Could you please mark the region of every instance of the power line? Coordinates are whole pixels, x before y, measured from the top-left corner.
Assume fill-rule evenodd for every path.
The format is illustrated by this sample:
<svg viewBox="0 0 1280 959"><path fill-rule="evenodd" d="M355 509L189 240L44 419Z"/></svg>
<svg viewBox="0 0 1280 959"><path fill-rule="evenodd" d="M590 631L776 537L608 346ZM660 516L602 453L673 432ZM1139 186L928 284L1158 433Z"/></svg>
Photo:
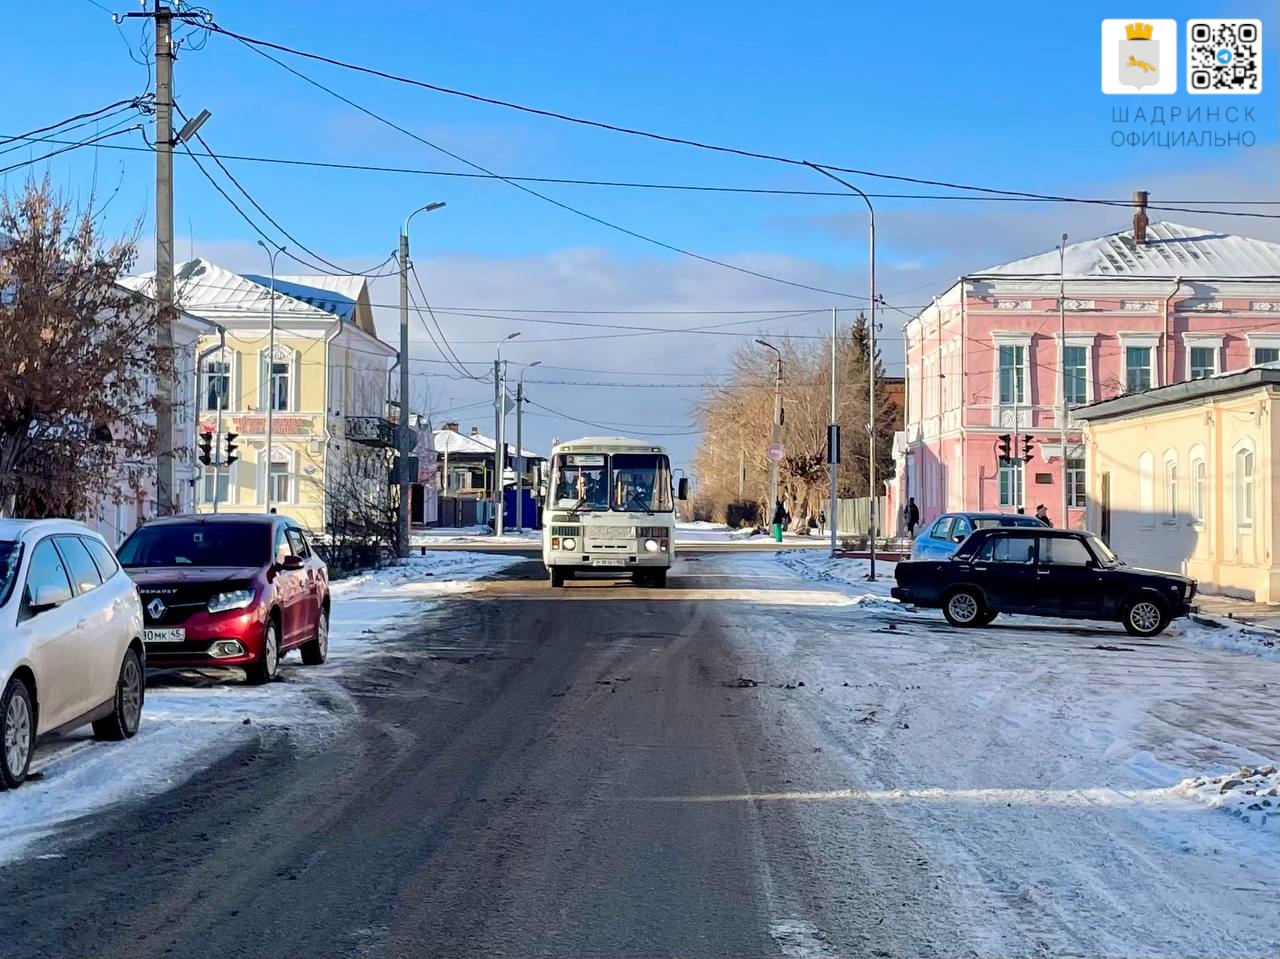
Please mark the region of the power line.
<svg viewBox="0 0 1280 959"><path fill-rule="evenodd" d="M368 271L352 271L327 259L310 248L287 230L267 212L227 168L220 158L212 150L198 131L194 135L223 173L239 191L267 221L296 246L321 263L329 267L339 275L367 275L379 269L389 261L390 257ZM175 102L174 107L184 121L190 121L183 110ZM305 262L285 251L285 255L300 263Z"/></svg>
<svg viewBox="0 0 1280 959"><path fill-rule="evenodd" d="M555 416L595 428L609 430L620 428L637 429L647 431L649 435L662 436L689 435L703 431L695 430L687 432L661 432L665 430L681 430L685 424L675 425L664 425L625 423L613 423L605 424L589 421L551 408L532 400L526 400L529 404Z"/></svg>
<svg viewBox="0 0 1280 959"><path fill-rule="evenodd" d="M449 343L432 309L414 264L410 260L409 270L412 274L416 286L433 324L440 337L441 341L455 363L458 370L465 376L472 379L479 379L468 372L460 359ZM425 329L426 325L422 320L421 309L416 312Z"/></svg>
<svg viewBox="0 0 1280 959"><path fill-rule="evenodd" d="M540 177L439 170L227 153L218 154L225 161L350 171L452 178L666 191L679 191L767 196L844 197L850 195L845 191L811 190L658 182L627 181L562 177ZM1008 202L1088 204L1129 207L1132 201L1111 198L942 194L926 193L885 193L867 192L871 199L890 199L989 203ZM1271 218L1270 214L1255 214L1247 211L1220 209L1226 206L1280 206L1280 200L1188 199L1173 199L1157 203L1148 203L1147 210L1208 215ZM113 144L103 148L131 152L151 152L150 148ZM33 137L13 136L9 139L58 143L69 142L50 137ZM212 154L190 151L191 156L212 158Z"/></svg>
<svg viewBox="0 0 1280 959"><path fill-rule="evenodd" d="M474 169L499 179L517 189L566 211L616 231L675 253L730 270L762 279L829 295L866 300L867 296L822 288L741 267L670 244L599 217L548 196L463 157L414 133L391 120L365 107L284 63L277 58L247 43L250 49L310 84L397 131Z"/></svg>
<svg viewBox="0 0 1280 959"><path fill-rule="evenodd" d="M23 167L33 165L42 161L71 151L78 148L95 145L107 139L131 132L143 130L139 124L123 129L103 134L87 140L79 141L44 155L16 163L0 169L0 174L4 174Z"/></svg>
<svg viewBox="0 0 1280 959"><path fill-rule="evenodd" d="M715 152L797 166L817 166L829 170L882 179L1002 196L1049 201L1129 206L1128 202L1084 199L1019 190L1010 190L932 179L884 173L826 163L816 163L793 157L727 146L589 119L481 95L403 76L233 32L211 22L208 28L256 49L265 47L295 56L439 93L606 131Z"/></svg>
<svg viewBox="0 0 1280 959"><path fill-rule="evenodd" d="M130 98L112 103L93 111L81 113L52 124L32 130L20 135L8 137L0 137L0 145L16 140L24 140L39 139L36 135L66 126L77 121L94 118L106 113L114 112L123 107L139 107L144 98Z"/></svg>

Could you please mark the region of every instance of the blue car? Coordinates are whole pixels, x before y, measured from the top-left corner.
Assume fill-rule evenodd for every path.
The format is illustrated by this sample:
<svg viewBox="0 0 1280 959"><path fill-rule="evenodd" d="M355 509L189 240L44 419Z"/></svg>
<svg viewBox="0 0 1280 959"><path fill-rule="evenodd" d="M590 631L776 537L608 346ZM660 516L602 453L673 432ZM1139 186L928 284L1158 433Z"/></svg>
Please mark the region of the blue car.
<svg viewBox="0 0 1280 959"><path fill-rule="evenodd" d="M976 529L999 527L1044 527L1042 523L1033 516L992 512L958 512L942 514L924 531L917 536L912 545L911 559L945 559L950 557L964 540Z"/></svg>

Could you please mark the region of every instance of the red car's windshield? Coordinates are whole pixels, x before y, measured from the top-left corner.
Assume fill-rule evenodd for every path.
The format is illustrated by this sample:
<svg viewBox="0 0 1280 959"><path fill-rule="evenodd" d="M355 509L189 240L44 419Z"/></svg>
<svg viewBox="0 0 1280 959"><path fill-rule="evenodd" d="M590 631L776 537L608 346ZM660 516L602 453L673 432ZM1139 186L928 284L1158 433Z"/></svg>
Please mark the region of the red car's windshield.
<svg viewBox="0 0 1280 959"><path fill-rule="evenodd" d="M163 566L243 567L262 566L268 563L271 555L270 526L260 523L217 522L211 523L167 524L143 527L134 532L119 549L118 558L125 568Z"/></svg>

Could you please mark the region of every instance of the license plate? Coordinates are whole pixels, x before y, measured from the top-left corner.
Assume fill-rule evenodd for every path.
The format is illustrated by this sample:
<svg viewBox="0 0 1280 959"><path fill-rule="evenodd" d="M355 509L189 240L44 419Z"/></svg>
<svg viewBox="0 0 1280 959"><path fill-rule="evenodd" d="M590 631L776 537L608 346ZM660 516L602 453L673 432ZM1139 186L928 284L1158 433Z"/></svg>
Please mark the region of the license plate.
<svg viewBox="0 0 1280 959"><path fill-rule="evenodd" d="M181 628L168 628L166 629L145 629L143 637L145 643L164 643L183 642L185 639L185 629Z"/></svg>
<svg viewBox="0 0 1280 959"><path fill-rule="evenodd" d="M626 564L624 560L616 559L594 559L591 565L594 567L624 567Z"/></svg>

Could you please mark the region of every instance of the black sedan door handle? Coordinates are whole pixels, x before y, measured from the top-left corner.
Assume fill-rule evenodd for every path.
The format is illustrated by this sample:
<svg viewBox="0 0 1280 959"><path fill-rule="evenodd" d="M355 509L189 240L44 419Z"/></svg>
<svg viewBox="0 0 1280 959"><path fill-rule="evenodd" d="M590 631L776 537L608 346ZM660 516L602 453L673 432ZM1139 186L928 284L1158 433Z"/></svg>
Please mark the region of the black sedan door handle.
<svg viewBox="0 0 1280 959"><path fill-rule="evenodd" d="M1037 570L1037 575L1044 576L1050 574L1050 570Z"/></svg>

